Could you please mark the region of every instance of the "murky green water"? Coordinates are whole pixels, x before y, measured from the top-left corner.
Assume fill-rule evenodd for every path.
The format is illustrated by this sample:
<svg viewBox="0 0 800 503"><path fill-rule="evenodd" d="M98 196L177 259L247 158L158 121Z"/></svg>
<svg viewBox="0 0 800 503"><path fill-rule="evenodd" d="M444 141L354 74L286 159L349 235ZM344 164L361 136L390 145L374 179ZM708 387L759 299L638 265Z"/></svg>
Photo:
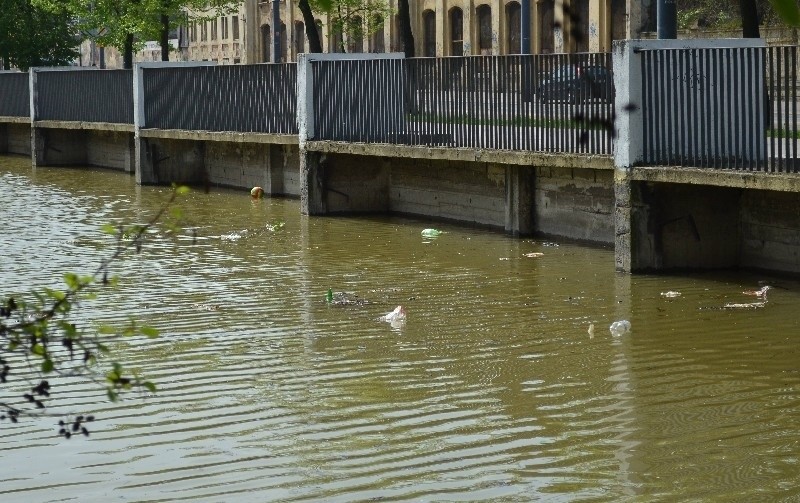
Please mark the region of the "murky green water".
<svg viewBox="0 0 800 503"><path fill-rule="evenodd" d="M251 201L246 191L193 192L182 204L200 239L151 236L142 255L128 257L116 266L123 285L80 310L82 323L123 322L128 315L161 328L163 337L153 341L134 339L114 346L161 388L157 395L112 405L90 384L60 383L56 411L94 410L99 418L89 439L60 440L49 418L0 423L0 495L4 501L502 501L800 501L800 285L788 279L743 273L631 277L614 273L612 251L539 240L516 240L495 232L414 219L300 217L297 200ZM59 284L61 271L90 272L112 245L98 230L102 223L146 219L167 195L167 188L138 187L128 175L97 170L33 169L25 158L0 157L0 279L3 295ZM774 287L763 309L721 309L725 304L755 301L741 292L758 288L761 280ZM324 300L327 289L357 293L365 306L329 307ZM397 328L377 319L401 304L408 312L406 325ZM631 320L632 332L616 339L607 328L618 319ZM436 239L422 239L420 230L434 226L447 232ZM23 387L0 387L2 401Z"/></svg>

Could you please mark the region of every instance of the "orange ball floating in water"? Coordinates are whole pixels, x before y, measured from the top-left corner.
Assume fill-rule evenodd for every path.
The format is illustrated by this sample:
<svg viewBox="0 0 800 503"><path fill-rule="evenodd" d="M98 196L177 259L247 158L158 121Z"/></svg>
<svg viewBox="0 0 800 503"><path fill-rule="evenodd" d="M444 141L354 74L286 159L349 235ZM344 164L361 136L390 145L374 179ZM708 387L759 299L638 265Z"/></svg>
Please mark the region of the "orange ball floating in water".
<svg viewBox="0 0 800 503"><path fill-rule="evenodd" d="M260 187L257 186L252 188L250 193L252 198L257 199L261 198L264 194L264 190Z"/></svg>

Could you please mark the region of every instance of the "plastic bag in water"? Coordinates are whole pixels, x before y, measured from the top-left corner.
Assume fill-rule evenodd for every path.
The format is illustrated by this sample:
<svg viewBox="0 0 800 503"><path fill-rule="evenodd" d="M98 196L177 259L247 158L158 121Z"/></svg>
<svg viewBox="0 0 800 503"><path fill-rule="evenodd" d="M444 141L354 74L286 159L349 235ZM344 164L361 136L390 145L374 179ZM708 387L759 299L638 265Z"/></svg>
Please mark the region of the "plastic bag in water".
<svg viewBox="0 0 800 503"><path fill-rule="evenodd" d="M631 323L627 320L614 321L610 326L609 329L612 335L616 337L621 336L628 333L631 328Z"/></svg>

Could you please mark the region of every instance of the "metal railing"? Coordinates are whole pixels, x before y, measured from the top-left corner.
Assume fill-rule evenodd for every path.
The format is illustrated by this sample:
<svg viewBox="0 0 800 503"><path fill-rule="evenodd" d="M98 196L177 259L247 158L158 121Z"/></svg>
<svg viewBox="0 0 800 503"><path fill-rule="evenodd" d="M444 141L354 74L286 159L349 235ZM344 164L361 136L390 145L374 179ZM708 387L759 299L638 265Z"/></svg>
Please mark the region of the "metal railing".
<svg viewBox="0 0 800 503"><path fill-rule="evenodd" d="M296 113L296 87L297 71L296 64L258 64L214 66L143 68L144 108L144 128L192 130L224 132L248 132L282 134L297 134Z"/></svg>
<svg viewBox="0 0 800 503"><path fill-rule="evenodd" d="M765 171L797 171L798 132L797 113L797 47L742 47L736 48L672 49L642 51L643 135L643 164Z"/></svg>
<svg viewBox="0 0 800 503"><path fill-rule="evenodd" d="M35 86L37 99L35 120L51 120L133 124L133 86L131 70L72 70L50 71L37 69Z"/></svg>
<svg viewBox="0 0 800 503"><path fill-rule="evenodd" d="M548 152L612 154L614 92L610 54L577 54L451 57L438 58L326 61L311 62L314 85L314 139L323 140Z"/></svg>
<svg viewBox="0 0 800 503"><path fill-rule="evenodd" d="M2 71L0 74L0 116L17 117L30 117L29 73L9 72Z"/></svg>

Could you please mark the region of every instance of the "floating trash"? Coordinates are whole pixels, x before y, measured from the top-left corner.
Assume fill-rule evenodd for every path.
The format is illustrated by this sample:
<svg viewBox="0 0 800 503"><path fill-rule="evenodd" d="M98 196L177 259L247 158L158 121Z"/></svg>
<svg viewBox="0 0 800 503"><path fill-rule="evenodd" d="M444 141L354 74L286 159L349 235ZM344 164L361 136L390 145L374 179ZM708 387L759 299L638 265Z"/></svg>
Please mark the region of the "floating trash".
<svg viewBox="0 0 800 503"><path fill-rule="evenodd" d="M250 194L253 199L259 199L263 197L264 193L264 191L262 187L256 186L251 189Z"/></svg>
<svg viewBox="0 0 800 503"><path fill-rule="evenodd" d="M762 308L766 306L766 301L762 302L742 303L728 303L723 306L724 309L755 309Z"/></svg>
<svg viewBox="0 0 800 503"><path fill-rule="evenodd" d="M593 338L595 333L595 328L593 323L590 323L590 324L587 331L590 338Z"/></svg>
<svg viewBox="0 0 800 503"><path fill-rule="evenodd" d="M423 237L434 238L444 233L442 231L432 228L426 228L421 231L421 234Z"/></svg>
<svg viewBox="0 0 800 503"><path fill-rule="evenodd" d="M630 322L627 320L620 320L612 323L609 328L610 332L613 336L617 337L621 336L630 332L631 326Z"/></svg>
<svg viewBox="0 0 800 503"><path fill-rule="evenodd" d="M536 258L544 256L544 253L540 252L532 252L524 254L525 257L534 258Z"/></svg>
<svg viewBox="0 0 800 503"><path fill-rule="evenodd" d="M399 324L404 322L406 318L406 313L404 309L401 305L398 305L393 311L379 318L380 321L384 321L392 323L392 325Z"/></svg>
<svg viewBox="0 0 800 503"><path fill-rule="evenodd" d="M746 295L750 295L765 298L767 293L772 287L768 285L767 285L758 290L753 290L745 291L741 292Z"/></svg>
<svg viewBox="0 0 800 503"><path fill-rule="evenodd" d="M678 297L682 295L680 292L674 291L667 291L665 292L661 292L660 296L667 298L674 298Z"/></svg>

